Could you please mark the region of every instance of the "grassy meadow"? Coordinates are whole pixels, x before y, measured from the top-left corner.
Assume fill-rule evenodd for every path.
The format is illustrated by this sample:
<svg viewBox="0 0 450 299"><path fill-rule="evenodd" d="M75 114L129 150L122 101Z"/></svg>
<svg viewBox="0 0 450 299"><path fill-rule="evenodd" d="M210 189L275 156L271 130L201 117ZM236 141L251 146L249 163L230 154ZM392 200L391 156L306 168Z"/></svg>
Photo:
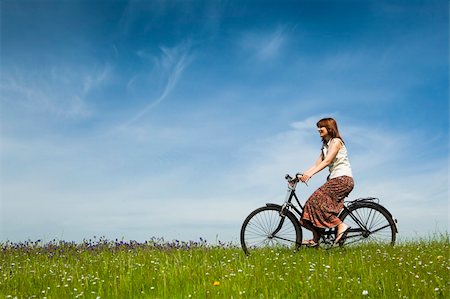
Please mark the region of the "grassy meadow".
<svg viewBox="0 0 450 299"><path fill-rule="evenodd" d="M394 247L370 245L349 248L321 249L303 248L297 252L286 250L261 250L247 257L236 244L209 244L203 240L196 242L165 241L154 239L144 243L116 241L101 239L87 240L81 243L58 241L46 242L0 243L0 298L450 298L450 255L449 236L445 235L428 240L405 242Z"/></svg>

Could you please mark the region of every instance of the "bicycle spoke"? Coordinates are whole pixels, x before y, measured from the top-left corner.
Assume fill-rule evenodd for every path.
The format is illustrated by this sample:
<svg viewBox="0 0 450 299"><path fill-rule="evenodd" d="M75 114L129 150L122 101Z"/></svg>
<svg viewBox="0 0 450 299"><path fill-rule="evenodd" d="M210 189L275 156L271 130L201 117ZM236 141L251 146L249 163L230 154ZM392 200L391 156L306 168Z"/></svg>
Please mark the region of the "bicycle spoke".
<svg viewBox="0 0 450 299"><path fill-rule="evenodd" d="M284 247L291 248L297 244L301 238L301 232L298 227L295 217L291 215L286 215L280 216L279 207L263 207L252 212L247 218L243 225L241 232L241 242L247 254L250 249L272 247Z"/></svg>
<svg viewBox="0 0 450 299"><path fill-rule="evenodd" d="M294 240L292 240L284 238L277 236L275 236L274 239L278 239L292 243L296 243L296 241Z"/></svg>
<svg viewBox="0 0 450 299"><path fill-rule="evenodd" d="M352 227L347 236L345 243L346 245L362 243L392 244L395 240L394 224L392 218L378 205L369 203L354 206L351 210L350 214L344 214L342 220Z"/></svg>

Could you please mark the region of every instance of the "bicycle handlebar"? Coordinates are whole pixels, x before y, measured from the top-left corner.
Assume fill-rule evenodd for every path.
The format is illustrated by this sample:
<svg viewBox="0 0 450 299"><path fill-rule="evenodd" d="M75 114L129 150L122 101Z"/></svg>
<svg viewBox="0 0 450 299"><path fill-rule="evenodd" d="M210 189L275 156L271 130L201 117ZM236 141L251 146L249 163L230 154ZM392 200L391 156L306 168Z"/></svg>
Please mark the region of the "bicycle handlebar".
<svg viewBox="0 0 450 299"><path fill-rule="evenodd" d="M288 174L287 175L286 173L285 178L288 182L290 182L294 179Z"/></svg>
<svg viewBox="0 0 450 299"><path fill-rule="evenodd" d="M299 182L298 176L302 176L304 174L300 173L297 173L295 176L295 178L293 178L288 174L285 175L285 179L287 180L289 184L293 183L294 184ZM304 184L308 186L309 185L305 182L303 182Z"/></svg>

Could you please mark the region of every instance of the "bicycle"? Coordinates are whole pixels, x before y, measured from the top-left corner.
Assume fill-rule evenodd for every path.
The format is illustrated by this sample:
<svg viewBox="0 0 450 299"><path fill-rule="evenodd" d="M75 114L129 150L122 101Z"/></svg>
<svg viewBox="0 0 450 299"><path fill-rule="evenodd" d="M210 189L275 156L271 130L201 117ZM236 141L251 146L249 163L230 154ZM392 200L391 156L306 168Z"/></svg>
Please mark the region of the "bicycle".
<svg viewBox="0 0 450 299"><path fill-rule="evenodd" d="M283 204L268 203L250 213L243 222L240 234L241 246L247 256L251 251L261 248L289 248L297 251L302 245L303 232L299 220L302 215L303 207L299 200L295 191L298 183L298 179L293 179L289 174L284 177L288 183L288 188L286 198ZM344 202L344 207L337 217L351 227L339 242L338 246L367 243L387 244L394 245L398 231L397 226L397 221L387 209L379 204L378 198L368 197ZM319 230L320 236L318 246L328 249L335 247L336 228Z"/></svg>

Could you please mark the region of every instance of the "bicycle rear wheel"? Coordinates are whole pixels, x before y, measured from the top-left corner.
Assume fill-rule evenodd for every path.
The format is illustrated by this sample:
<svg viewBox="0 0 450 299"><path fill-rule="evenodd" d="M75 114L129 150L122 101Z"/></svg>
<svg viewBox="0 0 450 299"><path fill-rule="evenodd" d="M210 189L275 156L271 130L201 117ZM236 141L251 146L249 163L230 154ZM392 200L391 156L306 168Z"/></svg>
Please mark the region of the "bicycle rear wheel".
<svg viewBox="0 0 450 299"><path fill-rule="evenodd" d="M296 250L300 247L302 239L302 231L299 222L293 214L289 211L283 212L287 215L280 215L281 207L279 206L266 206L257 209L248 215L242 226L240 235L242 248L247 256L252 251L261 248L286 248Z"/></svg>
<svg viewBox="0 0 450 299"><path fill-rule="evenodd" d="M397 230L394 220L388 211L383 207L378 204L370 202L352 204L347 209L343 211L339 218L344 222L350 226L348 233L343 243L345 245L373 243L383 245L394 245L395 243Z"/></svg>

